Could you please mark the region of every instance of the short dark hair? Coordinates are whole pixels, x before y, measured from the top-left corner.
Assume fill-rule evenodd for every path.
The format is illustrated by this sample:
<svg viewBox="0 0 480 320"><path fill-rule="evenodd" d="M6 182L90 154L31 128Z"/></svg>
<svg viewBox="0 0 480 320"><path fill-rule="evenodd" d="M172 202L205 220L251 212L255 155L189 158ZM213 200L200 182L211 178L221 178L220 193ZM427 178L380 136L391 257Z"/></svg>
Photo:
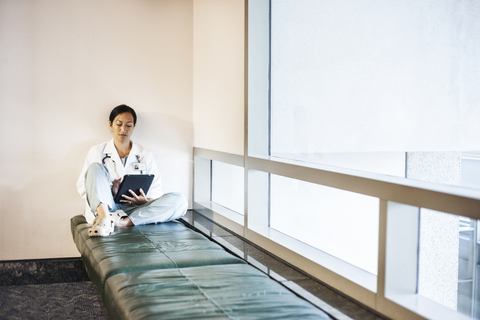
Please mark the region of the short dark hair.
<svg viewBox="0 0 480 320"><path fill-rule="evenodd" d="M134 119L134 126L135 126L137 121L137 117L135 112L134 109L124 104L123 104L114 108L111 112L109 117L109 121L112 123L116 117L117 116L120 114L128 112L129 113L131 113Z"/></svg>

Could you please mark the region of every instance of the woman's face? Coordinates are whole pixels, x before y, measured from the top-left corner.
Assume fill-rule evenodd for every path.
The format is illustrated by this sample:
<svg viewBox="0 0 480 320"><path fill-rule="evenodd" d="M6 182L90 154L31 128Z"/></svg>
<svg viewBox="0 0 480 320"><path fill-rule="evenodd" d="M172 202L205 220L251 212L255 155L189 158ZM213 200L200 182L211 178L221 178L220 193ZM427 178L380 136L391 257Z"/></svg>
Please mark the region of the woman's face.
<svg viewBox="0 0 480 320"><path fill-rule="evenodd" d="M113 122L109 122L113 135L114 140L121 142L129 142L134 128L134 119L132 113L126 112L118 115L114 118Z"/></svg>

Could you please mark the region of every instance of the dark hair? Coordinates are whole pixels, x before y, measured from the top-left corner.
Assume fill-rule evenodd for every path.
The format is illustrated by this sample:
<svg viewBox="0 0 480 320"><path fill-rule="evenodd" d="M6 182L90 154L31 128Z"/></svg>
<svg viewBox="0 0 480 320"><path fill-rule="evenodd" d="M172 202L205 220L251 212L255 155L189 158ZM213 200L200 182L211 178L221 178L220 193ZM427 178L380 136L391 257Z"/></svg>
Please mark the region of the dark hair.
<svg viewBox="0 0 480 320"><path fill-rule="evenodd" d="M124 104L123 104L114 108L111 112L109 118L109 120L112 124L114 120L119 114L120 114L128 112L129 113L131 113L134 119L134 126L136 125L137 117L135 112L134 109Z"/></svg>

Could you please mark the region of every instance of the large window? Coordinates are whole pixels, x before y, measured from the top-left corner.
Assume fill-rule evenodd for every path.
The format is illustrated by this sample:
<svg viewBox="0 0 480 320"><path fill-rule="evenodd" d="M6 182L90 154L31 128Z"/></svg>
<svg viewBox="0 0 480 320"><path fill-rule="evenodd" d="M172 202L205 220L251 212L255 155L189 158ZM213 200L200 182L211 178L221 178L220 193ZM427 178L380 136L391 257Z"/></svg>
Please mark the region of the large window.
<svg viewBox="0 0 480 320"><path fill-rule="evenodd" d="M474 151L480 149L480 90L480 34L480 10L477 0L452 1L380 1L364 0L360 1L272 0L271 5L270 95L271 119L271 155L299 158L311 161L338 160L338 165L344 167L344 159L355 159L358 153L377 152L376 166L396 165L390 153L421 152Z"/></svg>
<svg viewBox="0 0 480 320"><path fill-rule="evenodd" d="M480 169L469 162L462 168L462 151L480 150L480 36L480 7L476 1L361 1L352 2L275 0L271 2L270 35L270 156L318 163L462 187L462 179L471 180ZM456 294L468 281L461 269L459 239L466 239L468 233L459 233L459 217L421 208L419 230L418 292L426 297L455 309L473 296L480 296L480 290L466 298ZM379 216L365 212L369 206L351 199L346 194L333 197L319 190L313 194L304 189L292 203L312 224L294 224L287 218L292 209L281 211L274 216L278 221L290 221L290 231L283 231L299 239L314 237L315 225L320 229L332 220L354 223L359 230L375 229ZM349 208L337 205L317 221L319 209L304 210L304 203L323 201L350 204ZM353 248L352 241L342 241L332 236L332 242L338 244L338 248L324 247L326 251L347 261L343 251ZM355 231L346 228L345 239L355 239L355 246L373 249L369 238L358 236ZM272 183L272 193L281 188L281 182ZM480 188L480 183L469 183L468 187Z"/></svg>
<svg viewBox="0 0 480 320"><path fill-rule="evenodd" d="M242 161L204 149L196 149L196 170L202 183L209 180L195 195L195 203L215 211L211 216L248 239L370 307L391 317L404 319L427 318L444 319L463 318L461 314L480 318L480 278L477 221L480 217L480 100L480 7L475 0L443 1L370 1L258 0L248 2L248 88L247 149ZM222 212L218 205L229 208L229 212Z"/></svg>

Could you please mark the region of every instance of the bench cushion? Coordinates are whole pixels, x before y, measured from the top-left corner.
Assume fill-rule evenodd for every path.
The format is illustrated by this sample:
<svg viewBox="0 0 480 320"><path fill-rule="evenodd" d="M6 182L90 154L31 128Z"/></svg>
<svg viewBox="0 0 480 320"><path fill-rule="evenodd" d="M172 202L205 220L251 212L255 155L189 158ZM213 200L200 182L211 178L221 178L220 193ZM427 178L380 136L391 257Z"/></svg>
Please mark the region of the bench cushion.
<svg viewBox="0 0 480 320"><path fill-rule="evenodd" d="M88 233L89 226L81 215L71 219L72 235L91 278L98 290L112 319L302 319L331 319L327 314L294 294L280 284L242 260L234 256L201 234L178 222L170 222L162 224L119 228L110 236L89 238Z"/></svg>
<svg viewBox="0 0 480 320"><path fill-rule="evenodd" d="M244 261L230 254L207 238L176 221L160 224L120 228L116 228L114 233L107 237L89 237L88 232L89 227L84 218L78 216L71 219L74 240L92 280L98 288L102 297L105 280L118 273L135 272L145 270L192 267L196 266L224 264L245 264Z"/></svg>
<svg viewBox="0 0 480 320"><path fill-rule="evenodd" d="M175 269L155 270L118 274L107 279L105 287L105 303L108 310L113 310L112 317L120 319L294 319L331 319L327 314L298 297L281 285L253 267L243 264L229 264Z"/></svg>

